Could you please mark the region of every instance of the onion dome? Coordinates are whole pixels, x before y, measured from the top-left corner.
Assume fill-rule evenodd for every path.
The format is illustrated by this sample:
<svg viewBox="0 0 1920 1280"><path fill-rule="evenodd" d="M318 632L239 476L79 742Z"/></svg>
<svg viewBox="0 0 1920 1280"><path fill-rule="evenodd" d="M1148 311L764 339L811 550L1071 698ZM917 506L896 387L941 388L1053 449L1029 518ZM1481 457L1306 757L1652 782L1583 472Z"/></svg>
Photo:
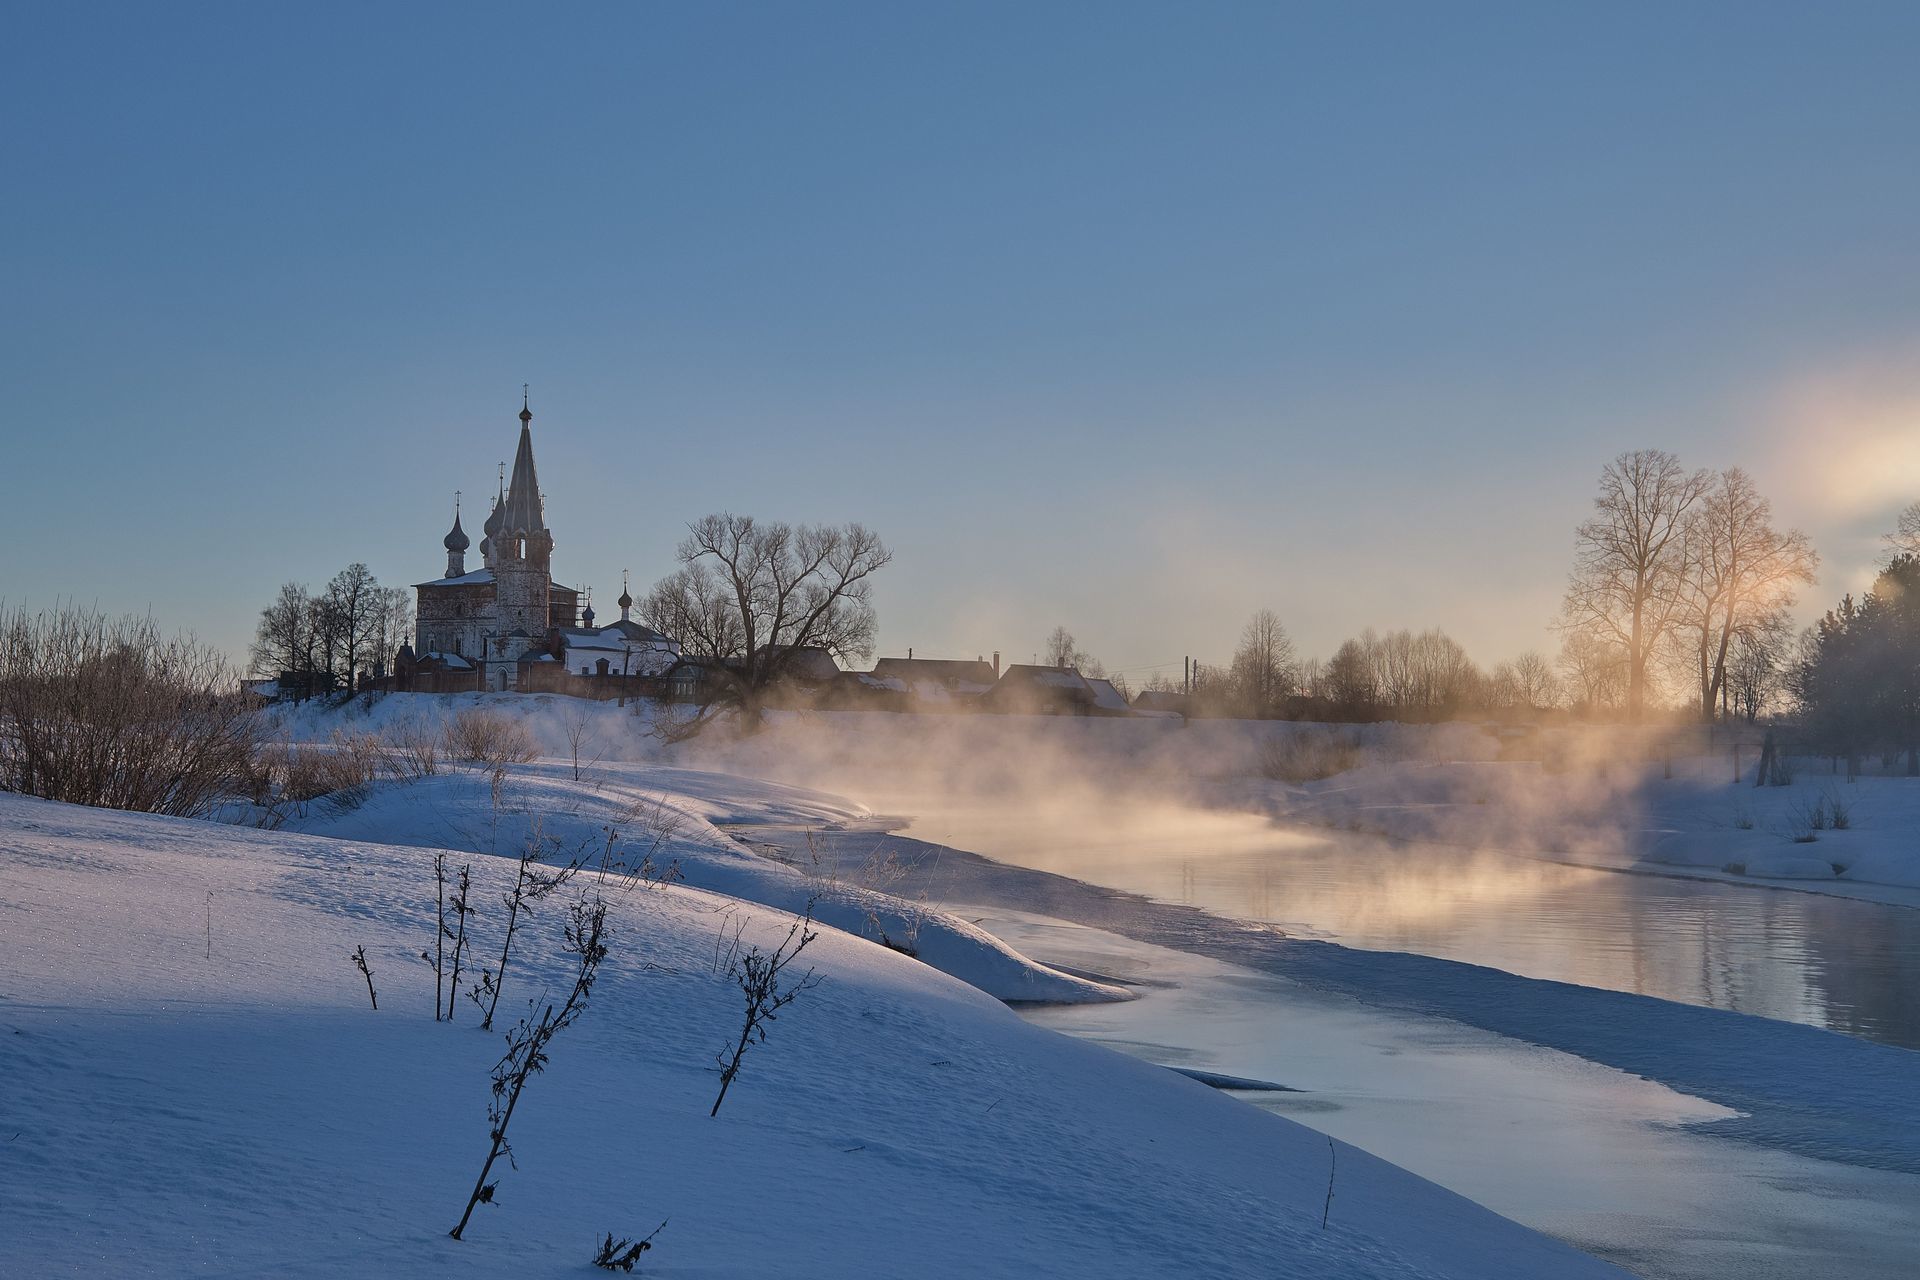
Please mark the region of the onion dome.
<svg viewBox="0 0 1920 1280"><path fill-rule="evenodd" d="M458 511L451 530L443 540L443 545L446 550L454 552L464 552L469 548L470 542L461 525Z"/></svg>

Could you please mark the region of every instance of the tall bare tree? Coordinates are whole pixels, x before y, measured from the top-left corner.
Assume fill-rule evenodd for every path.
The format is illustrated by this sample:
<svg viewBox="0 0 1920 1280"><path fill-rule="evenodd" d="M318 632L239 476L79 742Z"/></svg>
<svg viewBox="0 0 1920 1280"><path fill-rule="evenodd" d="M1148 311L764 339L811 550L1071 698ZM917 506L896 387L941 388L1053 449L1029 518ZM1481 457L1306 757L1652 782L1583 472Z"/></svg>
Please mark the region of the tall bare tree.
<svg viewBox="0 0 1920 1280"><path fill-rule="evenodd" d="M1295 690L1297 671L1294 646L1279 618L1273 611L1262 609L1253 615L1243 630L1240 643L1231 663L1231 674L1239 698L1247 714L1257 717L1272 716Z"/></svg>
<svg viewBox="0 0 1920 1280"><path fill-rule="evenodd" d="M1792 604L1796 586L1814 583L1818 558L1804 534L1797 530L1780 531L1773 527L1770 504L1742 469L1735 467L1719 474L1688 520L1685 541L1687 564L1677 625L1697 665L1700 714L1711 720L1726 684L1729 656L1737 638Z"/></svg>
<svg viewBox="0 0 1920 1280"><path fill-rule="evenodd" d="M699 722L729 707L739 712L743 728L757 726L767 692L788 674L801 650L822 648L837 660L871 655L876 623L871 601L872 578L892 557L877 535L860 525L791 525L721 512L693 522L676 552L682 568L658 583L641 604L641 618L649 627L679 637L685 652L711 661L711 680Z"/></svg>
<svg viewBox="0 0 1920 1280"><path fill-rule="evenodd" d="M267 677L277 676L284 672L303 672L311 657L311 613L309 597L304 585L290 582L283 585L274 601L262 612L250 652L250 667L255 675Z"/></svg>
<svg viewBox="0 0 1920 1280"><path fill-rule="evenodd" d="M1727 663L1726 681L1721 696L1723 707L1729 715L1737 715L1751 724L1778 698L1785 693L1795 637L1789 616L1781 610L1743 629L1737 637Z"/></svg>
<svg viewBox="0 0 1920 1280"><path fill-rule="evenodd" d="M1629 718L1638 721L1646 705L1650 661L1682 618L1688 566L1687 537L1690 522L1712 487L1710 472L1685 470L1673 454L1660 450L1639 450L1623 454L1603 469L1593 515L1577 529L1575 561L1563 607L1562 626L1595 632L1616 640L1626 651L1626 705Z"/></svg>
<svg viewBox="0 0 1920 1280"><path fill-rule="evenodd" d="M337 672L350 692L355 687L358 673L370 665L373 631L382 624L387 606L376 579L364 563L355 562L341 571L328 583L324 595L326 606L338 631L337 654L343 668Z"/></svg>
<svg viewBox="0 0 1920 1280"><path fill-rule="evenodd" d="M1535 709L1543 709L1555 706L1560 700L1559 682L1547 660L1536 651L1529 650L1518 656L1509 666L1513 682L1513 690L1519 706Z"/></svg>
<svg viewBox="0 0 1920 1280"><path fill-rule="evenodd" d="M375 595L374 606L367 630L367 660L377 676L391 671L391 662L401 645L407 643L413 630L414 611L410 592L402 587L378 587Z"/></svg>
<svg viewBox="0 0 1920 1280"><path fill-rule="evenodd" d="M1359 718L1370 714L1380 701L1380 684L1374 665L1372 635L1370 631L1359 638L1345 641L1327 662L1322 673L1323 694L1343 716Z"/></svg>

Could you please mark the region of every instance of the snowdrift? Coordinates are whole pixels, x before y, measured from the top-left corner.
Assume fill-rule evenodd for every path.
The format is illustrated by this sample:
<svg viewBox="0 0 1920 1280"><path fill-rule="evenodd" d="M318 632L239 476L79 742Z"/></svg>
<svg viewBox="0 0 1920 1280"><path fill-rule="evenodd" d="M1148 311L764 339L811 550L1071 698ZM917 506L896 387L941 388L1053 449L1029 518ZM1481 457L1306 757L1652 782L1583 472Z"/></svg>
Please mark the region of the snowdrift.
<svg viewBox="0 0 1920 1280"><path fill-rule="evenodd" d="M1003 1000L1069 1002L1127 999L1127 991L1038 965L961 918L807 866L779 862L720 829L858 830L870 814L836 797L754 780L678 769L617 766L588 768L574 781L570 764L518 766L507 773L497 799L489 775L457 770L409 782L379 782L351 808L320 802L289 818L285 829L345 839L450 850L458 857L516 858L531 840L540 843L547 862L583 858L594 866L609 852L616 867L649 859L658 869L673 866L684 884L796 913L812 902L815 918L848 931L910 949L922 960Z"/></svg>

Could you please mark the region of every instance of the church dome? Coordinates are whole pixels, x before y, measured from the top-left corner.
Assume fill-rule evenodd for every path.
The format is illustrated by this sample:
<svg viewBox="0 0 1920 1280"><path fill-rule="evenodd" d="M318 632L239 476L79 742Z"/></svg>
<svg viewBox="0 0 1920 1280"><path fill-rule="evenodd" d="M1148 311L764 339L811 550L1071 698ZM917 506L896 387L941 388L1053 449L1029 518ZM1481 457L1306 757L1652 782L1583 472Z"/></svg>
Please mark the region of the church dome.
<svg viewBox="0 0 1920 1280"><path fill-rule="evenodd" d="M470 540L462 528L458 514L452 528L443 541L443 545L448 551L463 552L469 548Z"/></svg>

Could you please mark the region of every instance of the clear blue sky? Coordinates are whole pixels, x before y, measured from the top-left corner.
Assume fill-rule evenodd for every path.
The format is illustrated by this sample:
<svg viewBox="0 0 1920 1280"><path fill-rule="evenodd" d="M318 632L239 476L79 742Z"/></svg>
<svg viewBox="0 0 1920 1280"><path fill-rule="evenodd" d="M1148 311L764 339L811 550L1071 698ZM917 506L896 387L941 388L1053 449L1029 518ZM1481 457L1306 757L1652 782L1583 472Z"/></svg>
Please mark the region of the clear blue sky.
<svg viewBox="0 0 1920 1280"><path fill-rule="evenodd" d="M642 586L665 572L683 522L713 509L873 525L898 552L878 588L884 653L1029 655L1058 622L1113 668L1227 654L1247 613L1270 606L1319 654L1362 626L1445 626L1486 663L1541 645L1598 468L1621 449L1657 444L1698 465L1745 464L1829 559L1819 601L1852 584L1892 511L1920 490L1920 5L1128 5L114 6L10 3L0 69L0 383L6 399L0 597L145 610L239 651L274 588L364 559L384 582L438 574L452 490L487 491L529 381L558 576L613 598L624 566Z"/></svg>

